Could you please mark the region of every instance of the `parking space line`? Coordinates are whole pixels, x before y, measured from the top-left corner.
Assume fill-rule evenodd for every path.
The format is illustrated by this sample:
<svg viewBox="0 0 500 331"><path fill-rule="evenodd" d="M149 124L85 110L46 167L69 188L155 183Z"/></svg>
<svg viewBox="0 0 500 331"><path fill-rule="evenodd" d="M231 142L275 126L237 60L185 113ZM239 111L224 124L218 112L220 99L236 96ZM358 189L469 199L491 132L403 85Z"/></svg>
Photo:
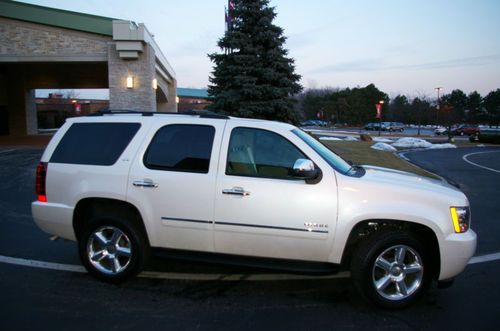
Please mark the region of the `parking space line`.
<svg viewBox="0 0 500 331"><path fill-rule="evenodd" d="M321 276L288 274L202 274L186 273L164 272L144 271L137 277L152 279L181 280L208 281L275 281L298 280L340 279L350 277L350 272L342 272L337 274ZM87 272L84 267L80 265L63 264L43 261L18 258L0 255L0 263L52 270L85 273ZM500 259L500 253L494 253L481 256L473 257L468 264L475 264L495 261Z"/></svg>
<svg viewBox="0 0 500 331"><path fill-rule="evenodd" d="M483 151L485 152L480 152L470 153L463 156L462 159L466 162L470 164L484 169L498 173L500 173L500 170L493 169L488 167L477 164L467 159L470 156L480 154L491 153L495 153L500 152L500 151Z"/></svg>
<svg viewBox="0 0 500 331"><path fill-rule="evenodd" d="M338 274L323 276L284 274L201 274L185 273L163 272L144 271L138 277L145 278L179 280L192 280L207 281L212 280L235 281L243 280L250 281L266 281L289 280L324 279L343 278L349 277L349 273L343 272ZM57 263L4 256L0 255L0 263L10 264L44 269L53 270L86 273L84 266Z"/></svg>
<svg viewBox="0 0 500 331"><path fill-rule="evenodd" d="M500 260L500 253L492 253L494 254L489 254L481 256L472 257L468 264L474 264L488 262L498 260Z"/></svg>
<svg viewBox="0 0 500 331"><path fill-rule="evenodd" d="M49 262L42 261L11 257L0 255L0 262L9 264L39 268L53 270L65 271L76 272L87 272L83 266L64 264Z"/></svg>

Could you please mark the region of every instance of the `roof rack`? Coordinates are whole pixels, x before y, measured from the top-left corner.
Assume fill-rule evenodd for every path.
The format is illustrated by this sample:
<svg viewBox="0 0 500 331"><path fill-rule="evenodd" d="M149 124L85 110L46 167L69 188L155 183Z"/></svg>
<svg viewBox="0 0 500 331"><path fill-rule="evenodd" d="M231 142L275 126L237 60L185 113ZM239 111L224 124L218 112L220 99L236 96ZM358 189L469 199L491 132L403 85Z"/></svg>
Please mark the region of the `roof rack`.
<svg viewBox="0 0 500 331"><path fill-rule="evenodd" d="M144 112L131 110L119 109L103 109L105 110L100 110L96 112L88 114L87 116L100 116L107 115L130 114L138 114L144 116L170 115L186 115L199 116L199 118L227 119L229 119L229 116L208 111L202 110L190 110L182 112Z"/></svg>

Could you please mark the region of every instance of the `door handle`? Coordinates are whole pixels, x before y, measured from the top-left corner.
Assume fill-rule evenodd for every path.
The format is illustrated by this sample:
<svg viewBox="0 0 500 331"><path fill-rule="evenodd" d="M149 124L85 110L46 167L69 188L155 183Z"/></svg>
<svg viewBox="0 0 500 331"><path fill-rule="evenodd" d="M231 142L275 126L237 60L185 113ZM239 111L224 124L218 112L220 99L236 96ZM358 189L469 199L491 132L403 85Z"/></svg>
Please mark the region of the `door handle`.
<svg viewBox="0 0 500 331"><path fill-rule="evenodd" d="M143 180L138 180L133 182L133 185L137 187L141 187L154 188L158 187L158 184L154 182L150 179L145 179Z"/></svg>
<svg viewBox="0 0 500 331"><path fill-rule="evenodd" d="M245 191L243 188L239 187L233 187L235 188L227 189L223 189L222 192L224 194L230 195L249 196L250 194L250 192L249 191Z"/></svg>

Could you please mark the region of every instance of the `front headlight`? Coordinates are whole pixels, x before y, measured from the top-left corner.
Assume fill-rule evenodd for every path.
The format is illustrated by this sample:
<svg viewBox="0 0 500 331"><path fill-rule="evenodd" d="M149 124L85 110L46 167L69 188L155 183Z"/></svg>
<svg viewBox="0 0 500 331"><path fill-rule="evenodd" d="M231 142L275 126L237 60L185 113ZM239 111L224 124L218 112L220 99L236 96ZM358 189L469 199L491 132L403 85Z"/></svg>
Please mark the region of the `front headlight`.
<svg viewBox="0 0 500 331"><path fill-rule="evenodd" d="M457 233L461 233L465 232L469 229L470 223L470 211L469 207L450 207L450 210L453 224L455 232Z"/></svg>

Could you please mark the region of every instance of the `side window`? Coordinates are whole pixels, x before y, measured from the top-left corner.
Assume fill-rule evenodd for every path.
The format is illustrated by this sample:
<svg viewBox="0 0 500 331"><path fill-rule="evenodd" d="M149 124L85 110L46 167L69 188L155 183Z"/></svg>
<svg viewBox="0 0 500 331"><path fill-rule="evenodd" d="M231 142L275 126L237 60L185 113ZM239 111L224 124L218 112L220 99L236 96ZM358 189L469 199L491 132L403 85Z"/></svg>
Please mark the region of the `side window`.
<svg viewBox="0 0 500 331"><path fill-rule="evenodd" d="M307 158L301 151L285 138L275 133L269 131L258 129L240 127L233 129L230 140L226 168L226 174L231 175L286 179L292 179L293 166L296 160L302 158Z"/></svg>
<svg viewBox="0 0 500 331"><path fill-rule="evenodd" d="M202 173L208 173L213 141L215 132L215 128L211 126L199 125L184 125L176 124L165 126L158 130L151 142L144 158L144 164L150 169L174 171Z"/></svg>
<svg viewBox="0 0 500 331"><path fill-rule="evenodd" d="M110 166L115 163L128 145L139 129L141 125L140 123L74 123L67 131L56 148L49 162L54 163L60 163L89 165Z"/></svg>

